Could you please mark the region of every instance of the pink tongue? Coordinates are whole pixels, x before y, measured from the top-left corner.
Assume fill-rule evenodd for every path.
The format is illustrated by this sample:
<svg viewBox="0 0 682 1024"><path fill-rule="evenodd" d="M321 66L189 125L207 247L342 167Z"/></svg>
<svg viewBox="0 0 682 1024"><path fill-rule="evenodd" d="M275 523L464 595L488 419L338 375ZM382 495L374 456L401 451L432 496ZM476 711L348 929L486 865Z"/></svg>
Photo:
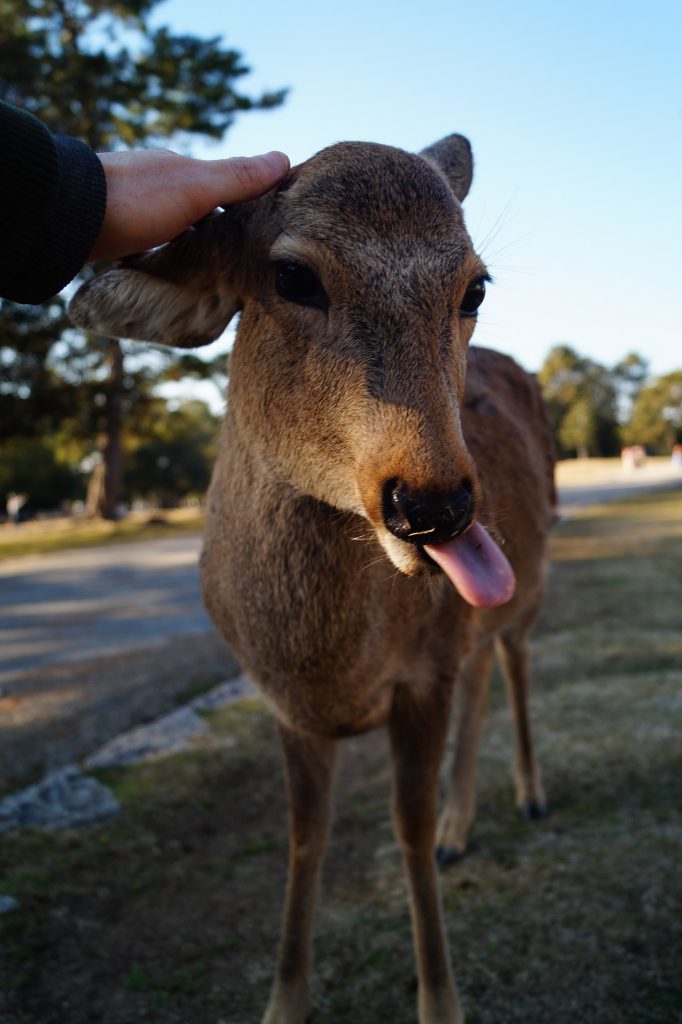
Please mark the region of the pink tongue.
<svg viewBox="0 0 682 1024"><path fill-rule="evenodd" d="M424 549L446 574L461 596L474 607L491 608L506 603L513 597L515 589L515 579L513 571L506 557L484 528L475 522L465 533L446 543L435 545L425 545Z"/></svg>

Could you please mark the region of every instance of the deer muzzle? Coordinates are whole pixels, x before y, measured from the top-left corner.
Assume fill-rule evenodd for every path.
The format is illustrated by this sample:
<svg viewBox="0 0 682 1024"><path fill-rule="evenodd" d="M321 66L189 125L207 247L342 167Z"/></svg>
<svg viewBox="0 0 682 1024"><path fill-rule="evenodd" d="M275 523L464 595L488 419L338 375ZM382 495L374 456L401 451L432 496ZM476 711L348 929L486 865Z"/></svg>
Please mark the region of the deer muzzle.
<svg viewBox="0 0 682 1024"><path fill-rule="evenodd" d="M402 480L389 480L383 487L383 519L387 530L398 540L415 546L424 559L439 566L468 603L479 608L491 608L508 602L515 592L515 577L506 556L481 524L474 521L475 501L471 481L465 478L456 490L445 494L414 491Z"/></svg>
<svg viewBox="0 0 682 1024"><path fill-rule="evenodd" d="M470 481L466 478L455 492L444 494L423 493L412 491L405 482L400 480L389 480L383 488L383 516L386 527L398 539L419 545L430 544L440 544L451 540L463 532L471 525L474 507L473 489Z"/></svg>

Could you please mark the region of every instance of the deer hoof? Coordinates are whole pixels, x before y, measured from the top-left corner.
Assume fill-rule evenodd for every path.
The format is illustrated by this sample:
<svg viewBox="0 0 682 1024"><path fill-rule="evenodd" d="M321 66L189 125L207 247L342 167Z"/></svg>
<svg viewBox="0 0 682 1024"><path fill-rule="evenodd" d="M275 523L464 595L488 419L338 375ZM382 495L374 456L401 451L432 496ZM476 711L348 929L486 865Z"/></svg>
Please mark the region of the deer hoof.
<svg viewBox="0 0 682 1024"><path fill-rule="evenodd" d="M549 806L543 801L532 799L521 804L519 808L521 814L524 819L528 821L544 819L549 816L550 812Z"/></svg>
<svg viewBox="0 0 682 1024"><path fill-rule="evenodd" d="M435 851L435 857L437 865L441 870L449 867L463 858L465 851L458 849L454 846L438 845Z"/></svg>

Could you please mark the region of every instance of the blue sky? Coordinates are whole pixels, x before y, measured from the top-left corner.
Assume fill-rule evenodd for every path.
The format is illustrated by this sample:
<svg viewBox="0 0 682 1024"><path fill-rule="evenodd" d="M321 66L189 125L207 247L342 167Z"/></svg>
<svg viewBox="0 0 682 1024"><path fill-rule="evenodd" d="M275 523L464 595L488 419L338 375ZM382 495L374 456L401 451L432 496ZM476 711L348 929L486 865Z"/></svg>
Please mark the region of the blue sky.
<svg viewBox="0 0 682 1024"><path fill-rule="evenodd" d="M477 164L474 185L464 207L469 229L495 279L482 310L474 340L513 354L528 369L537 370L551 345L562 341L609 366L634 349L649 359L654 375L682 367L682 0L488 1L484 4L423 0L416 2L362 0L235 3L222 0L166 0L156 9L155 22L202 35L222 35L224 43L239 49L253 72L242 80L243 89L255 95L264 88L291 87L286 104L278 110L243 114L219 145L193 147L197 156L247 154L279 148L296 162L343 138L370 140L416 150L455 130L468 135Z"/></svg>

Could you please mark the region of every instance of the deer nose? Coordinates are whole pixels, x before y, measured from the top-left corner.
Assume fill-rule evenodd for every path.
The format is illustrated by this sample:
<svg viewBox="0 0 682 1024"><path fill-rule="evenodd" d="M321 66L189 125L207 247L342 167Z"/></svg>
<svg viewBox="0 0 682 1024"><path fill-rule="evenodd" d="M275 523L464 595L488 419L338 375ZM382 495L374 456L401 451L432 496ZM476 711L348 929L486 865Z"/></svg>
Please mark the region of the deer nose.
<svg viewBox="0 0 682 1024"><path fill-rule="evenodd" d="M394 479L387 482L384 488L383 512L385 525L393 535L402 540L417 544L434 544L445 543L465 531L472 522L474 506L473 489L470 481L466 478L456 491L446 494L419 492L410 489L403 481Z"/></svg>

